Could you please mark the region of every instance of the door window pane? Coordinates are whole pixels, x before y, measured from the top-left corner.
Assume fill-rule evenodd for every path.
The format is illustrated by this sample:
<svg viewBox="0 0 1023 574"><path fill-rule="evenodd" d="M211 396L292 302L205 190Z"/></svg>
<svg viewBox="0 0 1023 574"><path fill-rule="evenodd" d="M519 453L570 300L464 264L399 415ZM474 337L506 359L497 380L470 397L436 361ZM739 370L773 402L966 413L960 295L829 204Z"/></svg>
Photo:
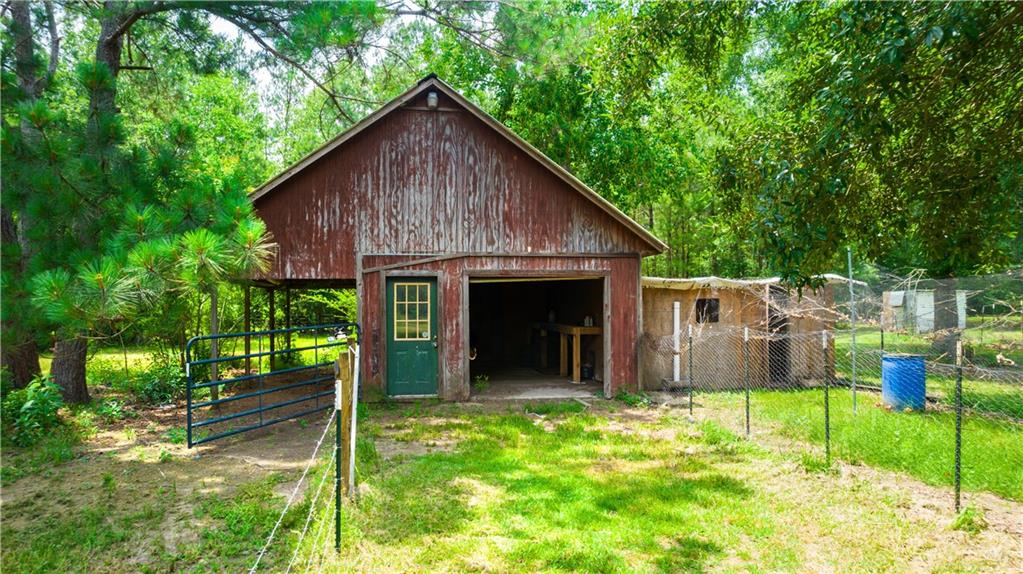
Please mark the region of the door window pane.
<svg viewBox="0 0 1023 574"><path fill-rule="evenodd" d="M421 282L395 282L394 287L394 299L393 324L394 340L401 341L430 340L432 335L430 321L431 311L430 284Z"/></svg>

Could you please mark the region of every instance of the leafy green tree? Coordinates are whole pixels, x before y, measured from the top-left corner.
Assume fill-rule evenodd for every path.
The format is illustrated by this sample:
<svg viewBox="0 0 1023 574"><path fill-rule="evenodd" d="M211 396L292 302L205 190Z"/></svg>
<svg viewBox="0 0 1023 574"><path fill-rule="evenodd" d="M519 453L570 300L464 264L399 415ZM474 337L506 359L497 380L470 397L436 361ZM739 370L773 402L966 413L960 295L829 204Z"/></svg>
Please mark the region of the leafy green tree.
<svg viewBox="0 0 1023 574"><path fill-rule="evenodd" d="M844 2L831 4L808 3L785 7L768 37L776 68L785 70L778 84L780 109L760 122L736 149L723 185L741 190L757 214L757 231L776 268L796 285L806 284L812 274L831 268L843 244L854 244L864 256L894 268L920 267L939 277L994 271L1018 261L1023 205L1021 170L1023 47L1023 7L1013 3L894 3Z"/></svg>
<svg viewBox="0 0 1023 574"><path fill-rule="evenodd" d="M226 47L222 38L210 32L211 17L230 21L273 58L289 65L326 95L341 115L351 116L344 95L334 92L312 68L332 70L355 57L386 19L404 14L401 8L390 9L365 1L338 3L274 2L106 2L98 3L11 3L12 25L5 27L4 50L4 307L5 364L17 363L17 379L24 379L37 370L38 358L31 344L40 328L48 328L56 337L53 377L72 401L87 400L84 375L86 337L125 321L152 298L142 286L153 287L128 269L135 250L128 238L131 230L147 244L206 226L223 211L242 213L249 203L239 187L225 196L217 191L231 174L211 180L196 176L194 146L208 133L232 127L226 120L199 113L197 122L165 120L165 139L148 147L129 140L118 95L125 71L151 70L163 60L161 50L172 50L171 59L193 51L186 59L197 68L210 61L180 42L168 42L156 29L167 28L192 45ZM50 86L50 79L61 76L57 54L62 19L76 49L74 74L64 73L64 82ZM44 76L35 52L44 37L49 39L50 59ZM247 147L238 147L237 171L253 172ZM29 298L46 311L47 324L33 324ZM434 16L441 11L426 6L415 13ZM215 159L214 165L224 165L227 154ZM92 46L91 56L80 54Z"/></svg>

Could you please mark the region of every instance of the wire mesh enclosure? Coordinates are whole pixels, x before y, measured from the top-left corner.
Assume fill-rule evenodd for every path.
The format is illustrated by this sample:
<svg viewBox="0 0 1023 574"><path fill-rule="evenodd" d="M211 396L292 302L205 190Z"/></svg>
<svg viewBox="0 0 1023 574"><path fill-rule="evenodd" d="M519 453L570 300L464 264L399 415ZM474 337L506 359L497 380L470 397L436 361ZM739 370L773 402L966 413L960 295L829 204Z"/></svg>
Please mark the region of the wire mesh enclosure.
<svg viewBox="0 0 1023 574"><path fill-rule="evenodd" d="M669 393L674 402L754 438L771 436L830 459L832 455L850 463L862 463L906 473L929 484L953 487L957 511L960 505L959 493L986 491L1008 499L1023 500L1023 309L1023 283L1016 274L956 281L955 285L933 285L918 277L856 283L853 290L841 284L817 299L774 296L760 284L751 287L757 297L737 296L728 299L719 291L672 295L681 300L678 335L647 333L640 350L645 389ZM721 298L719 321L707 321L692 302L712 297ZM898 311L899 298L917 305L908 311ZM661 300L661 313L671 313L671 303ZM891 316L897 312L905 314L897 326Z"/></svg>

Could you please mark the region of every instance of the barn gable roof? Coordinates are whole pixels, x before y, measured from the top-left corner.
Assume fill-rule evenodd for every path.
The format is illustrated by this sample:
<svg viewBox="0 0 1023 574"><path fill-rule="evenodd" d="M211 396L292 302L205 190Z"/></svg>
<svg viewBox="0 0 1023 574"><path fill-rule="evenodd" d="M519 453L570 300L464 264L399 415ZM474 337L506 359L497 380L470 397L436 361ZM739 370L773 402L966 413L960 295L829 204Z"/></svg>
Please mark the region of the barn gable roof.
<svg viewBox="0 0 1023 574"><path fill-rule="evenodd" d="M414 99L423 92L434 89L444 94L508 140L594 204L625 226L658 253L666 251L667 245L569 172L455 90L435 75L430 73L413 87L395 98L368 116L292 165L265 183L250 194L250 200L254 202L271 192L283 183L360 133L377 123L381 119Z"/></svg>

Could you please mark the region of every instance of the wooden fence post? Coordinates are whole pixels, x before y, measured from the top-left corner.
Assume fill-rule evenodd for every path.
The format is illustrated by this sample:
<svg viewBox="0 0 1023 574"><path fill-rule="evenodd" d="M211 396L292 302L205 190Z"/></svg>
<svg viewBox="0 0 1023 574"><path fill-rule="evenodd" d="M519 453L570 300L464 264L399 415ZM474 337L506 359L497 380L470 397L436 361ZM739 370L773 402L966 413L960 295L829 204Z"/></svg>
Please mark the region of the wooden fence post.
<svg viewBox="0 0 1023 574"><path fill-rule="evenodd" d="M341 422L339 431L341 435L341 482L342 492L351 494L353 486L353 477L351 471L352 465L351 430L353 422L351 415L352 411L353 391L352 362L350 353L346 350L341 353L337 360L337 367L339 387L341 394L339 414Z"/></svg>

